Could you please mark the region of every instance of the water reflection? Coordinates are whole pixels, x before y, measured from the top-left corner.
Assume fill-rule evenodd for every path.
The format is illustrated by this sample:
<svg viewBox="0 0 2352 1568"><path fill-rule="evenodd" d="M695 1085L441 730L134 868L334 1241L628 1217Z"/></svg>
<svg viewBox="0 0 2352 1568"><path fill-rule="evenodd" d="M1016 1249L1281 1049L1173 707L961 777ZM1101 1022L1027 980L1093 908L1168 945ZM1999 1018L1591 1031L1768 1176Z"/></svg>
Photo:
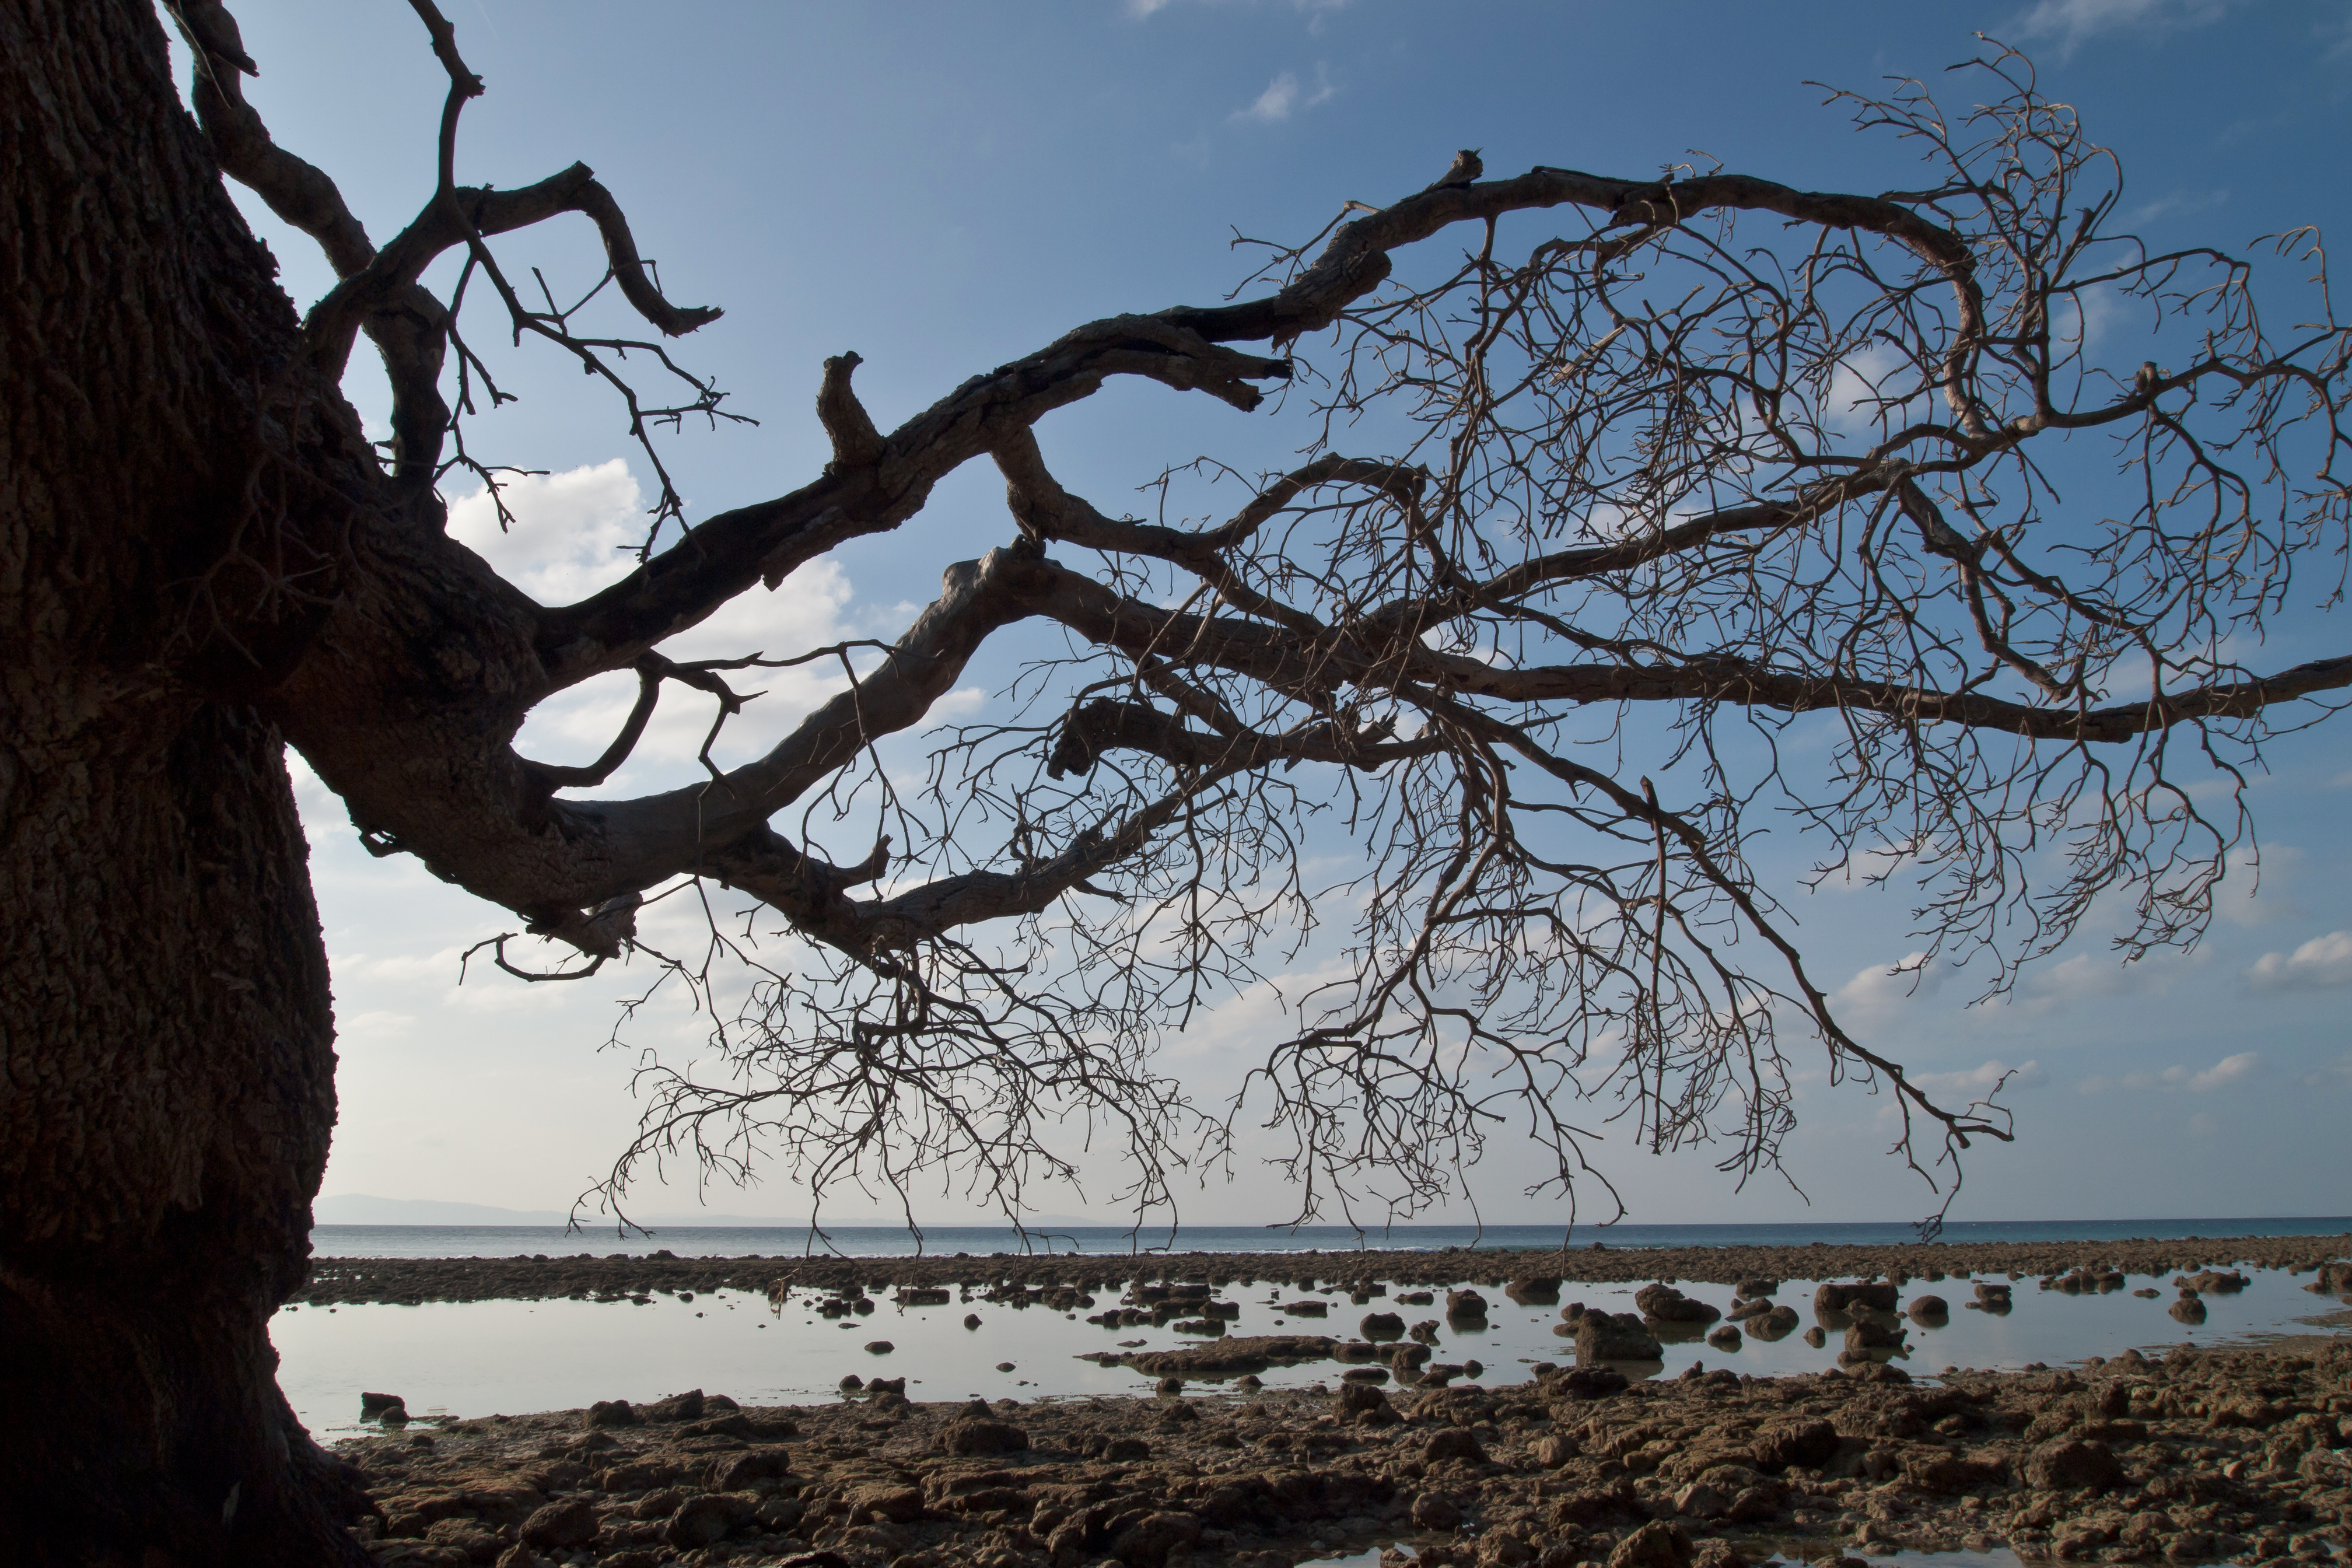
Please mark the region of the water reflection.
<svg viewBox="0 0 2352 1568"><path fill-rule="evenodd" d="M469 1416L583 1406L596 1399L649 1400L696 1386L759 1404L832 1398L845 1374L907 1376L915 1399L1062 1397L1150 1393L1153 1375L1078 1358L1089 1352L1166 1351L1201 1340L1165 1322L1089 1323L1082 1311L959 1299L914 1307L880 1300L872 1315L824 1319L815 1300L796 1296L776 1315L760 1296L724 1290L685 1300L666 1295L605 1303L563 1300L310 1307L281 1312L272 1324L283 1385L303 1421L320 1433L353 1428L362 1391L399 1394L412 1416ZM1948 1367L2015 1368L2307 1330L2298 1320L2341 1310L2283 1271L2252 1271L2243 1289L2202 1294L2205 1321L2185 1325L2168 1315L2167 1304L2118 1289L2043 1292L2026 1281L2007 1312L1969 1280L1916 1282L1902 1291L1899 1313L1866 1303L1814 1310L1815 1280L1785 1280L1770 1299L1801 1314L1809 1333L1768 1333L1758 1316L1726 1321L1742 1330L1736 1349L1707 1342L1707 1331L1656 1334L1656 1358L1621 1365L1629 1376L1683 1375L1696 1368L1769 1375L1822 1371L1846 1355L1898 1365L1921 1377ZM1396 1374L1395 1346L1427 1347L1427 1363L1488 1384L1524 1381L1538 1363L1574 1364L1578 1354L1561 1315L1575 1307L1632 1315L1638 1285L1569 1285L1565 1305L1490 1297L1484 1319L1444 1319L1443 1307L1413 1291L1357 1303L1343 1292L1237 1288L1226 1293L1234 1317L1217 1320L1230 1334L1318 1333L1378 1348L1378 1355L1260 1368L1263 1386L1335 1385L1353 1365ZM1943 1315L1911 1310L1920 1296L1955 1297L1966 1289L1978 1298ZM1720 1308L1733 1303L1728 1288L1684 1286L1690 1298ZM1389 1313L1407 1323L1403 1337L1380 1318ZM885 1340L892 1350L869 1355L866 1344ZM1228 1385L1194 1379L1193 1393Z"/></svg>

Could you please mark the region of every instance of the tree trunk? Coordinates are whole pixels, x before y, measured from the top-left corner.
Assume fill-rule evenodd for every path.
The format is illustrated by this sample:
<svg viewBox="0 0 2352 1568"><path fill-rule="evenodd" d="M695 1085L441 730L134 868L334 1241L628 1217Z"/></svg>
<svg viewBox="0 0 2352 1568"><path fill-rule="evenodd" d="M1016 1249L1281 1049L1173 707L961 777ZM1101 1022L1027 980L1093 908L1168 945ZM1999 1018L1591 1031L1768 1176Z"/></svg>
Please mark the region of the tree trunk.
<svg viewBox="0 0 2352 1568"><path fill-rule="evenodd" d="M309 1442L276 1388L268 1321L305 1274L310 1215L334 1117L329 977L278 734L245 700L302 636L327 567L308 547L323 495L358 472L348 409L296 379L293 313L172 91L161 28L146 0L0 0L0 909L9 940L0 972L0 1559L14 1563L173 1564L365 1563L341 1525L353 1500L344 1470Z"/></svg>

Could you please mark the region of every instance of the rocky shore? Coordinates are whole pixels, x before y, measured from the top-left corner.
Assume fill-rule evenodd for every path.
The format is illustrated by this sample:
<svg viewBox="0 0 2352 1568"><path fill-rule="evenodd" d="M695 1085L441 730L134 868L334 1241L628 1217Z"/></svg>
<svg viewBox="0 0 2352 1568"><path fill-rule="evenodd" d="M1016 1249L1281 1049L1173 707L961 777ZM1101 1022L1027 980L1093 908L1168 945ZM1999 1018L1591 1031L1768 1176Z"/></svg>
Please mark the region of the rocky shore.
<svg viewBox="0 0 2352 1568"><path fill-rule="evenodd" d="M953 1289L967 1292L1013 1286L1096 1292L1140 1279L1202 1280L1219 1286L1258 1282L1357 1292L1374 1283L1432 1288L1465 1284L1494 1289L1530 1277L1592 1284L1676 1279L1729 1286L1748 1278L1935 1279L1946 1276L2059 1277L2081 1268L2155 1277L2244 1266L2309 1271L2352 1248L2352 1236L2063 1242L1618 1249L1599 1242L1566 1250L1348 1251L1267 1254L1017 1255L853 1258L823 1257L676 1258L668 1254L540 1256L497 1258L316 1258L298 1302L318 1304L610 1298L728 1289L765 1291L781 1282L801 1290Z"/></svg>
<svg viewBox="0 0 2352 1568"><path fill-rule="evenodd" d="M898 1382L870 1384L825 1406L752 1409L696 1392L652 1405L391 1426L341 1446L378 1510L356 1530L385 1568L784 1564L788 1568L1274 1568L1378 1548L1392 1568L1412 1549L1424 1568L1730 1568L1778 1559L1832 1562L1901 1550L2011 1547L2023 1558L2093 1562L2326 1561L2352 1542L2352 1336L2320 1341L2315 1353L2188 1350L2011 1374L1950 1372L1931 1387L1864 1356L1847 1371L1766 1380L1718 1372L1631 1384L1605 1366L1541 1370L1534 1381L1495 1387L1385 1387L1340 1376L1303 1393L1174 1386L1157 1398L953 1405L909 1404ZM2174 1247L2177 1261L2220 1256Z"/></svg>

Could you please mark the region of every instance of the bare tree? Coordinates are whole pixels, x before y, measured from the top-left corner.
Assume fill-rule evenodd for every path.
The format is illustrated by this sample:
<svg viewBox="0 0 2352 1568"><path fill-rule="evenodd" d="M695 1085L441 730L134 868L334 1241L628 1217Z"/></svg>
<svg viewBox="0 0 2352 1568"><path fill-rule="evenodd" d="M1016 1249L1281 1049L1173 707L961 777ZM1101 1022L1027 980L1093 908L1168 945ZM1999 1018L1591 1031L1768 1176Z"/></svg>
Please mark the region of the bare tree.
<svg viewBox="0 0 2352 1568"><path fill-rule="evenodd" d="M1990 51L1962 89L1992 101L1953 120L1915 83L1846 106L1924 174L1885 195L1809 192L1706 167L1631 180L1546 167L1492 181L1469 152L1430 187L1277 246L1230 303L1103 319L965 383L887 434L854 395L855 353L825 362L816 403L835 458L800 489L713 517L688 517L654 442L663 426L728 411L661 343L717 318L667 300L613 197L581 166L515 191L459 184L459 117L482 89L431 0L411 0L449 78L436 192L409 226L378 247L324 173L276 143L238 88L255 64L221 5L166 0L196 59L187 122L144 5L0 6L0 174L16 203L0 461L8 532L0 808L18 951L1 992L0 1318L21 1371L0 1382L0 1467L49 1502L19 1522L19 1560L362 1561L333 1521L350 1499L272 1386L266 1318L299 1283L333 1106L326 973L278 748L297 747L379 855L408 854L579 956L549 968L495 940L494 963L543 980L637 954L644 903L680 889L712 910L708 952L645 955L718 1010L720 1077L657 1068L654 1110L611 1184L671 1151L737 1175L763 1157L815 1187L961 1170L1013 1213L1036 1176L1068 1172L1073 1119L1119 1142L1145 1204L1251 1120L1272 1127L1307 1205L1409 1211L1443 1193L1495 1131L1536 1142L1565 1189L1584 1172L1585 1116L1622 1116L1654 1148L1714 1142L1728 1171L1769 1170L1790 1125L1792 1048L1876 1082L1904 1111L1900 1153L1948 1191L1968 1141L2010 1131L1996 1104L1946 1105L1841 1026L1751 866L1755 835L1794 816L1827 874L1916 879L1929 954L1976 963L1996 991L2120 895L2126 955L2195 942L2248 825L2241 787L2266 737L2331 710L2352 657L2265 672L2236 660L2299 595L2333 602L2344 573L2347 353L2312 235L2266 243L2312 279L2290 331L2264 328L2254 260L2206 247L2158 254L2114 231L2121 174L2011 53ZM461 328L467 304L611 385L661 489L637 568L579 604L537 605L446 534L445 479L499 477L464 440L472 411L505 395ZM776 648L695 662L660 650L730 600L917 514L945 475L980 459L1004 475L1006 531L887 647ZM1040 426L1121 376L1277 415L1299 433L1289 473L1172 466L1157 521L1112 515L1057 482ZM728 719L753 667L820 659L845 682L760 759L658 795L600 797L673 682ZM1195 1106L1153 1058L1156 1041L1314 942L1338 966L1234 1105ZM1019 679L1017 721L938 732L922 778L898 777L877 748L918 728L992 639L1020 626L1059 638ZM511 742L534 705L619 670L641 682L635 710L594 763L524 758ZM567 216L597 226L610 268L573 305L501 266L498 237ZM321 246L341 281L298 320L220 185L226 174ZM380 457L338 389L362 333L390 375L394 439ZM2085 331L2091 298L2138 313L2151 354L2105 364ZM2068 485L2104 468L2130 499L2117 509L2068 501ZM1310 851L1340 833L1365 851L1332 886ZM1800 724L1834 736L1827 764L1780 744ZM1187 515L1213 480L1248 494L1225 514ZM442 256L463 258L450 299L419 281ZM604 331L612 293L658 335Z"/></svg>

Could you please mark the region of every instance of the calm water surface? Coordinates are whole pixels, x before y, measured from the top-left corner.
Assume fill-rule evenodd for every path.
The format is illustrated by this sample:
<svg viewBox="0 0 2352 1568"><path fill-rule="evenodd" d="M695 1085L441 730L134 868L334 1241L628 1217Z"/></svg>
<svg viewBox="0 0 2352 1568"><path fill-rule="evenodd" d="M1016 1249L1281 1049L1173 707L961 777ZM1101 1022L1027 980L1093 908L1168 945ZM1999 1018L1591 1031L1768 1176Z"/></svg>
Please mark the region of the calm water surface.
<svg viewBox="0 0 2352 1568"><path fill-rule="evenodd" d="M873 1315L829 1322L798 1294L777 1314L761 1295L726 1290L642 1305L562 1300L307 1307L282 1310L272 1322L282 1384L302 1420L321 1436L357 1430L362 1390L400 1394L413 1415L475 1416L581 1406L599 1398L645 1401L696 1386L748 1403L793 1403L833 1396L844 1373L906 1375L914 1399L1061 1397L1149 1393L1152 1381L1129 1369L1076 1359L1097 1349L1173 1347L1188 1338L1147 1325L1109 1331L1038 1306L1019 1310L983 1301L902 1310L881 1300ZM1952 1307L1948 1327L1910 1327L1907 1371L1930 1376L1947 1366L2007 1368L2273 1333L2310 1331L2297 1321L2343 1309L2302 1289L2305 1278L2263 1269L2242 1294L2206 1296L2209 1321L2189 1330L2166 1315L2172 1290L2151 1301L2122 1292L2074 1297L2017 1281L2012 1312L2002 1318L1963 1308L1972 1292L1967 1281L1914 1282L1904 1295L1940 1294ZM1560 1309L1517 1306L1490 1290L1490 1320L1484 1331L1441 1328L1438 1361L1484 1363L1486 1384L1526 1381L1531 1362L1572 1363L1573 1343L1552 1334ZM1264 1285L1224 1292L1242 1306L1233 1333L1319 1332L1352 1339L1363 1313L1393 1309L1412 1322L1443 1310L1332 1297L1328 1319L1292 1319L1276 1309L1304 1293ZM1801 1331L1774 1343L1751 1338L1727 1355L1700 1342L1667 1344L1663 1374L1672 1376L1696 1362L1762 1375L1819 1371L1833 1364L1841 1333L1818 1351L1802 1342ZM1569 1285L1561 1300L1629 1311L1635 1285ZM1325 1362L1261 1373L1269 1386L1299 1387L1337 1380L1340 1365ZM1778 1294L1810 1323L1813 1280L1789 1279ZM1691 1295L1727 1308L1727 1287L1685 1286ZM863 1347L879 1339L895 1348L877 1356Z"/></svg>

